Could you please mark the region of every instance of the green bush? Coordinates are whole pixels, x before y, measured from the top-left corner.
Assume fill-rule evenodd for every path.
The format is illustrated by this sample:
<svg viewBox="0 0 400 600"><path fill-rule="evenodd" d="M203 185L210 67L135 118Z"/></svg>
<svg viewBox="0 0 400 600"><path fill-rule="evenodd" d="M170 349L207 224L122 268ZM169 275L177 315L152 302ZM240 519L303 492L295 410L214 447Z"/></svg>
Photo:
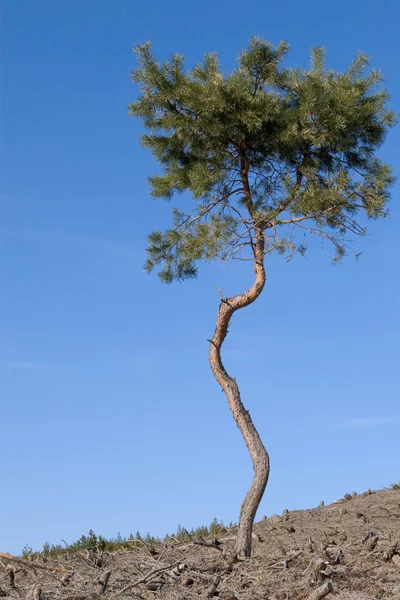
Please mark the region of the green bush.
<svg viewBox="0 0 400 600"><path fill-rule="evenodd" d="M115 551L122 548L132 550L145 544L157 544L166 543L171 540L178 540L180 541L200 536L205 537L210 535L215 536L227 530L222 522L214 518L209 526L203 525L189 531L185 528L179 525L176 533L171 535L166 535L162 540L153 536L149 533L143 538L138 530L135 536L131 533L128 538L122 537L119 532L115 538L107 539L100 535L96 535L91 528L87 535L83 535L76 541L70 544L60 545L50 545L47 541L43 546L42 552L33 551L31 547L26 544L22 551L22 557L27 560L29 557L36 558L41 556L48 557L56 557L67 553L72 553L87 550L94 552Z"/></svg>

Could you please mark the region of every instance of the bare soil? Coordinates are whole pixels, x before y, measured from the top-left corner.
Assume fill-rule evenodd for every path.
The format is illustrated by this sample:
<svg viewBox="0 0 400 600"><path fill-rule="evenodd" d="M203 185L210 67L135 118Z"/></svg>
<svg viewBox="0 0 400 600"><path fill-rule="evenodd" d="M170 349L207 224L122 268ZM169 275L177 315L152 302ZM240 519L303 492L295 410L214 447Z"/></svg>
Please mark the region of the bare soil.
<svg viewBox="0 0 400 600"><path fill-rule="evenodd" d="M172 538L164 543L146 543L110 553L95 549L83 552L66 553L54 558L40 556L31 561L4 556L0 560L0 597L33 600L110 600L135 597L144 600L219 598L223 600L318 600L323 597L334 600L400 600L400 487L350 496L330 505L307 510L286 512L258 522L254 528L252 559L233 563L232 556L236 528L221 531L217 538L190 538L181 542Z"/></svg>

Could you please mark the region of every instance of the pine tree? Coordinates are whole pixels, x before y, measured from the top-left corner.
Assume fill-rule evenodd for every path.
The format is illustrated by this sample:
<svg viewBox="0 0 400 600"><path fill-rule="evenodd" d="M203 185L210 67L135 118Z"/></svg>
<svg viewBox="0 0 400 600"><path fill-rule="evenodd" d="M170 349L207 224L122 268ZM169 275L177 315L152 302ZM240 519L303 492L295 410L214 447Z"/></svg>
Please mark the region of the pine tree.
<svg viewBox="0 0 400 600"><path fill-rule="evenodd" d="M288 44L283 42L276 47L262 39L254 38L238 58L237 67L228 75L221 71L216 54L205 54L203 62L190 71L185 70L183 57L176 54L163 64L158 63L149 43L136 46L138 65L131 77L140 87L140 96L129 107L132 116L141 118L146 132L141 138L143 146L150 149L162 167L162 173L150 178L152 196L169 200L176 194L189 192L193 200L192 209L187 212L173 208L173 227L163 232L157 230L150 234L146 270L157 268L162 283L196 277L199 261L249 259L253 264L254 282L248 290L228 298L221 297L214 335L210 342L209 358L212 371L227 397L231 411L248 447L254 465L254 479L242 505L235 553L238 558L250 556L253 521L269 477L269 458L248 412L244 408L235 378L228 374L221 359L221 349L234 313L254 302L262 293L266 280L265 259L275 251L290 258L297 252L304 254L309 236L319 236L333 244L333 262L340 261L352 249L346 241L349 235L365 236L368 221L386 216L390 189L394 182L392 169L375 155L384 140L387 130L395 124L396 115L387 108L388 94L381 86L382 76L370 67L367 57L360 52L346 71L339 73L325 67L324 49L317 47L311 51L311 66L307 69L283 68L282 62L288 51Z"/></svg>

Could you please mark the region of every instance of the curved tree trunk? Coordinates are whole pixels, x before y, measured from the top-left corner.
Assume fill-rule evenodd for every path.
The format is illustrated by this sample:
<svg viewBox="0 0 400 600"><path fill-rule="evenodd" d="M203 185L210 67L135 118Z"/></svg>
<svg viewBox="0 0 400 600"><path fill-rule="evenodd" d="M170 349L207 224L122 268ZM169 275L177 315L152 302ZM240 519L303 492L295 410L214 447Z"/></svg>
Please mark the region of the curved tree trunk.
<svg viewBox="0 0 400 600"><path fill-rule="evenodd" d="M264 266L264 237L261 231L256 232L256 242L254 248L254 260L255 280L251 288L243 294L221 300L214 336L210 342L209 360L213 373L226 395L233 416L241 432L250 453L254 469L254 477L251 486L241 507L238 534L236 542L235 553L238 558L242 558L251 556L253 522L268 480L270 467L268 454L263 445L249 413L245 408L241 400L239 389L235 379L227 373L221 359L221 348L228 331L230 320L234 312L254 302L261 293L265 285L266 277Z"/></svg>

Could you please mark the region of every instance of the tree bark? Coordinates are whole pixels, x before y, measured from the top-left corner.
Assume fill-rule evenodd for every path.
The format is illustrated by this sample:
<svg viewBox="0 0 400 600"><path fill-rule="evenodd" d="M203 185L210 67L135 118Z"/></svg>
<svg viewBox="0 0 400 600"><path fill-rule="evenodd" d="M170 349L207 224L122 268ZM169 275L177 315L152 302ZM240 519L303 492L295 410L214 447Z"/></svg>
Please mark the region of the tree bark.
<svg viewBox="0 0 400 600"><path fill-rule="evenodd" d="M254 471L254 478L240 510L239 528L235 548L236 558L244 558L251 556L252 540L252 530L255 516L268 481L270 467L269 456L263 445L249 413L245 408L241 400L239 389L235 379L228 374L222 362L221 355L221 348L227 334L231 318L234 312L251 304L258 298L264 287L266 279L264 264L264 237L262 231L256 230L256 238L254 246L254 262L255 280L252 286L245 293L229 298L221 300L214 335L210 343L209 359L212 371L217 381L221 386L227 398L233 416L243 436L252 460Z"/></svg>

